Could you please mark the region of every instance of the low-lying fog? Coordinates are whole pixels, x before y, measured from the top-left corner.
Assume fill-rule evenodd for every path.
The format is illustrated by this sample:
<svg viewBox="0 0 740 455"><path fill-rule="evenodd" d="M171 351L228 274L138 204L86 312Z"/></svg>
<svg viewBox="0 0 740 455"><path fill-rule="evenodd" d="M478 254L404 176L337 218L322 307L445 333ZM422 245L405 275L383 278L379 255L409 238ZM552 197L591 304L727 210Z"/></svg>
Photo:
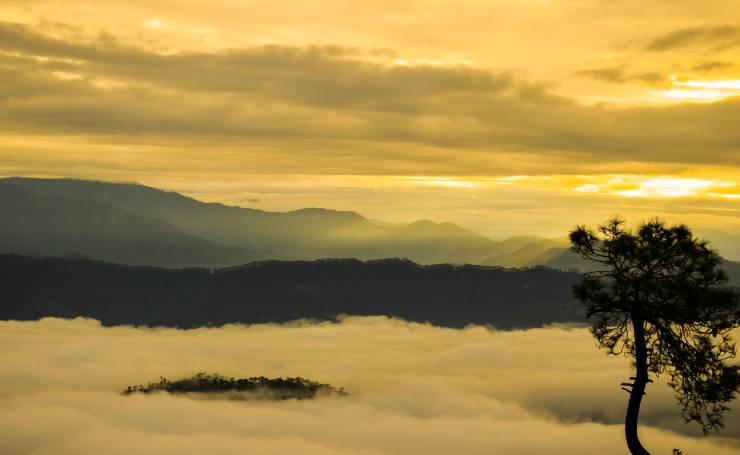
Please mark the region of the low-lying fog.
<svg viewBox="0 0 740 455"><path fill-rule="evenodd" d="M478 327L455 330L376 317L352 318L336 323L236 326L190 330L101 327L96 321L47 319L36 322L0 322L0 453L69 454L205 453L254 454L559 454L626 454L621 424L628 395L618 385L629 377L629 360L600 352L586 329L560 327L504 332ZM160 379L188 378L199 371L238 377L263 375L270 377L299 376L345 388L351 396L284 402L201 400L163 394L122 396L116 393L126 386ZM736 455L740 450L740 419L734 413L727 414L727 427L719 437L702 438L698 427L684 425L671 390L661 382L649 386L641 422L643 443L655 454L669 454L675 446L690 454Z"/></svg>

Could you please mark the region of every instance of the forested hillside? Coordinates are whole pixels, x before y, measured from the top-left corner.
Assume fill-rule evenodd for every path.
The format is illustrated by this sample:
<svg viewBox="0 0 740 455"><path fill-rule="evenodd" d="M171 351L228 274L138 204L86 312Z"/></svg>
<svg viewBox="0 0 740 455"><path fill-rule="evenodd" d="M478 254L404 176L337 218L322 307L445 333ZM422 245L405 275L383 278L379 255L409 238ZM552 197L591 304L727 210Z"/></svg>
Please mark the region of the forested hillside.
<svg viewBox="0 0 740 455"><path fill-rule="evenodd" d="M571 294L571 286L578 281L580 275L540 267L524 270L506 270L492 267L439 265L421 266L406 260L389 260L365 262L354 260L325 260L310 262L289 262L271 261L224 269L164 269L148 267L134 267L77 259L34 258L16 255L1 255L0 270L4 283L0 305L0 319L34 319L47 316L96 318L109 325L117 324L156 325L186 327L232 323L282 322L302 318L333 319L340 315L385 315L444 326L459 327L469 324L489 324L500 328L531 327L556 322L584 322L582 310Z"/></svg>

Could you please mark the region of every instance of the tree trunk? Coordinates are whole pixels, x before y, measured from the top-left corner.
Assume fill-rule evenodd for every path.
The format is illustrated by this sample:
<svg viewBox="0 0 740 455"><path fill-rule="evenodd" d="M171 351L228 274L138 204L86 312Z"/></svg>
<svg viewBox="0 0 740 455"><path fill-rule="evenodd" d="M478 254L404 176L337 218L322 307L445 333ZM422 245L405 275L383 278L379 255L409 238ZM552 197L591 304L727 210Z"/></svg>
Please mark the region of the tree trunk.
<svg viewBox="0 0 740 455"><path fill-rule="evenodd" d="M641 402L648 382L647 355L647 350L644 329L644 323L642 319L633 315L632 320L634 331L635 352L636 372L632 389L630 395L625 423L625 434L628 447L632 455L651 455L640 443L637 431L638 427L638 420Z"/></svg>

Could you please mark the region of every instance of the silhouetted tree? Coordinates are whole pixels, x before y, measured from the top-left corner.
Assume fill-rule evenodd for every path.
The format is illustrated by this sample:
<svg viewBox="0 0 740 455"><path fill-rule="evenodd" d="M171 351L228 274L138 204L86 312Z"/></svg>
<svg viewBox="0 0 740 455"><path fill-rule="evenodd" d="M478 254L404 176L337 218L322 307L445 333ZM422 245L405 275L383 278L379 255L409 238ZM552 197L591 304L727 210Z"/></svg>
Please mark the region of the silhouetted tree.
<svg viewBox="0 0 740 455"><path fill-rule="evenodd" d="M668 226L658 218L644 223L634 232L625 227L623 218L614 217L594 231L580 225L570 233L572 249L586 259L600 264L599 270L586 273L581 283L574 288L575 296L586 305L588 317L598 317L592 331L600 347L615 355L621 353L634 359L635 375L630 383L622 383L623 389L630 393L625 423L625 433L629 451L635 455L650 455L639 441L637 430L640 405L650 375L669 374L671 387L677 392L685 420L698 422L705 432L722 426L722 415L740 386L738 366L726 364L736 353L729 331L739 326L737 303L739 296L729 287L723 286L727 278L725 273L718 268L722 258L703 241L694 238L690 229L686 225Z"/></svg>

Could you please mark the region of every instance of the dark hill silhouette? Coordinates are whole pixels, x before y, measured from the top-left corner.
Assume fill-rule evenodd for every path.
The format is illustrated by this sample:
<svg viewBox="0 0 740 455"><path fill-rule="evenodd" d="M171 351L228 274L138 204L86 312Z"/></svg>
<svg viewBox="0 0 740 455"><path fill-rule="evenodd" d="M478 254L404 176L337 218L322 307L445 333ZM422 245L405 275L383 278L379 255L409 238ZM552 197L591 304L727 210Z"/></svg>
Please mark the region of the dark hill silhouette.
<svg viewBox="0 0 740 455"><path fill-rule="evenodd" d="M502 253L497 256L487 259L481 264L508 267L525 267L525 266L546 264L552 258L557 255L565 248L567 248L567 239L543 239L534 237L530 237L528 241L520 247L512 251ZM508 242L515 239L513 238L504 242Z"/></svg>
<svg viewBox="0 0 740 455"><path fill-rule="evenodd" d="M160 220L130 213L124 210L99 203L54 196L43 196L11 184L0 182L0 252L15 252L45 256L68 256L87 257L129 264L156 264L169 267L200 266L212 266L241 263L257 258L255 253L242 248L224 247L183 232Z"/></svg>
<svg viewBox="0 0 740 455"><path fill-rule="evenodd" d="M711 240L711 244L715 248L728 260L736 262L740 261L740 235L736 234L731 234L715 229L697 229L697 233L699 237Z"/></svg>
<svg viewBox="0 0 740 455"><path fill-rule="evenodd" d="M0 273L3 277L3 297L0 302L0 318L30 320L48 316L83 316L97 319L107 325L124 324L187 327L233 323L281 322L303 318L331 320L342 314L357 315L385 315L443 326L460 327L470 324L489 324L502 328L532 327L555 322L585 321L582 310L571 294L571 288L580 278L580 274L563 272L541 267L523 270L507 270L492 267L439 265L421 266L409 261L398 259L366 262L350 259L287 262L275 261L260 262L220 270L198 269L177 270L146 267L134 267L80 259L36 258L17 255L0 255Z"/></svg>
<svg viewBox="0 0 740 455"><path fill-rule="evenodd" d="M576 270L581 272L585 272L595 270L596 266L593 262L584 260L583 258L568 249L562 249L549 260L542 263L544 266L559 270ZM740 263L734 261L724 260L720 266L728 275L729 279L729 284L733 286L740 287Z"/></svg>
<svg viewBox="0 0 740 455"><path fill-rule="evenodd" d="M596 269L596 266L591 262L585 260L568 248L562 248L553 256L549 259L543 262L543 265L560 270L577 270L583 272L591 271Z"/></svg>
<svg viewBox="0 0 740 455"><path fill-rule="evenodd" d="M730 284L736 287L740 287L740 262L730 261L724 261L720 267L727 272L729 279Z"/></svg>
<svg viewBox="0 0 740 455"><path fill-rule="evenodd" d="M392 225L373 222L356 213L310 208L287 212L271 212L247 208L226 206L218 203L204 203L173 192L167 192L136 184L112 183L65 179L6 178L1 180L40 194L102 203L131 213L162 220L185 232L218 244L270 252L271 259L317 259L325 257L355 257L361 259L376 259L388 257L406 257L421 263L477 263L498 253L501 244L450 223L417 222L406 225Z"/></svg>

